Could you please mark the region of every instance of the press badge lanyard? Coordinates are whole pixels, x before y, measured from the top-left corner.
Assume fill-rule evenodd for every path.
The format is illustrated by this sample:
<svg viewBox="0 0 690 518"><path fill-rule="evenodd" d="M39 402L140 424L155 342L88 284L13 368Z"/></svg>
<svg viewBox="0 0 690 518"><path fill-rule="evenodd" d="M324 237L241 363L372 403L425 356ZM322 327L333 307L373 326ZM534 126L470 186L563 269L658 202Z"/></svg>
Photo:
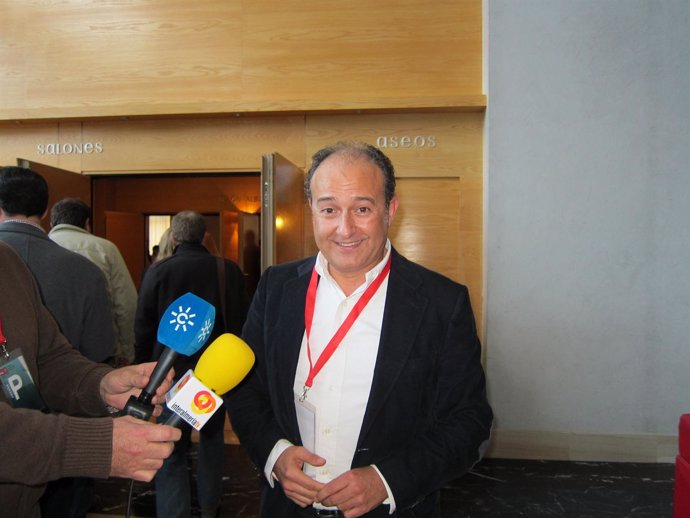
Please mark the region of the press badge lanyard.
<svg viewBox="0 0 690 518"><path fill-rule="evenodd" d="M305 325L307 341L307 354L310 368L308 376L303 387L303 392L298 401L304 402L308 391L312 387L314 379L323 367L329 360L353 324L385 279L390 269L391 255L384 268L364 292L318 358L315 365L312 360L309 338L314 314L316 294L319 278L315 266L313 270L307 294L305 308Z"/></svg>

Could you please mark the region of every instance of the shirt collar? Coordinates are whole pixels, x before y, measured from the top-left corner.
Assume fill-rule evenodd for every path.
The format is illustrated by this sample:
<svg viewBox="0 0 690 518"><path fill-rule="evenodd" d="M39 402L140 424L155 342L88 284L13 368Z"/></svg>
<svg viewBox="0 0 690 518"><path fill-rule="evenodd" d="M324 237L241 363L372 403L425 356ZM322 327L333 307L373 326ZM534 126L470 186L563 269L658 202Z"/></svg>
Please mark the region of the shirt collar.
<svg viewBox="0 0 690 518"><path fill-rule="evenodd" d="M383 269L391 253L391 244L389 239L387 238L384 249L384 255L381 261L377 264L365 274L365 282L356 289L353 294L365 289L370 285ZM315 268L318 274L324 279L328 280L328 282L336 286L339 286L333 278L328 270L328 262L325 256L319 251L316 259Z"/></svg>
<svg viewBox="0 0 690 518"><path fill-rule="evenodd" d="M46 233L43 227L40 225L28 220L16 219L12 218L8 218L1 222L0 223L0 224L5 223L18 223L22 224L29 225L40 230L41 232Z"/></svg>
<svg viewBox="0 0 690 518"><path fill-rule="evenodd" d="M75 232L83 233L84 234L88 234L88 232L83 228L79 227L75 225L67 224L59 224L52 227L52 228L50 232L51 233L61 230L67 230Z"/></svg>

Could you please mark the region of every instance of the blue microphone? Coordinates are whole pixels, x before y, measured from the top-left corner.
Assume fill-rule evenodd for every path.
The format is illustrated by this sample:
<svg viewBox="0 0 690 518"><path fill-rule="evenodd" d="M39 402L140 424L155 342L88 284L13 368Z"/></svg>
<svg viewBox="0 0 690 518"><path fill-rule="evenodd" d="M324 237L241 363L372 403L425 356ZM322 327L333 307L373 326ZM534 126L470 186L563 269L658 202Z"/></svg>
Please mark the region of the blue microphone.
<svg viewBox="0 0 690 518"><path fill-rule="evenodd" d="M188 292L175 300L168 306L159 323L157 338L158 342L165 346L152 373L148 384L142 391L138 398L131 397L122 412L126 415L130 415L147 420L151 417L153 410L152 399L173 365L178 354L190 356L199 351L211 335L215 320L215 307L200 297Z"/></svg>

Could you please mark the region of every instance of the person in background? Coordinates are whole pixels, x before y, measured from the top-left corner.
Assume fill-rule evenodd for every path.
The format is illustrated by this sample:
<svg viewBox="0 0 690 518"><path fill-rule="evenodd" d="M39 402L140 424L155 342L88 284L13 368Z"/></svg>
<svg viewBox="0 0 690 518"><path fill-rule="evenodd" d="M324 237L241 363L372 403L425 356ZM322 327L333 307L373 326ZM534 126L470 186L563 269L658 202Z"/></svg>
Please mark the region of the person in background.
<svg viewBox="0 0 690 518"><path fill-rule="evenodd" d="M160 248L161 247L157 244L152 247L152 252L148 259L148 263L149 265L156 261L157 257L159 253Z"/></svg>
<svg viewBox="0 0 690 518"><path fill-rule="evenodd" d="M2 167L0 171L0 239L14 248L26 263L36 279L43 301L56 320L61 330L73 347L90 360L97 362L107 362L114 354L114 334L111 303L104 274L94 263L78 254L64 248L51 240L41 226L41 220L46 215L49 194L46 180L34 170L17 167ZM64 518L84 516L90 507L93 493L93 480L84 478L68 478L51 482L45 493L42 506L44 518Z"/></svg>
<svg viewBox="0 0 690 518"><path fill-rule="evenodd" d="M134 318L137 301L137 291L126 264L117 246L109 240L91 234L91 208L79 198L64 198L53 205L51 212L51 229L48 235L54 242L87 258L99 267L105 276L113 310L113 323L115 335L115 353L110 362L115 366L130 364L134 358Z"/></svg>
<svg viewBox="0 0 690 518"><path fill-rule="evenodd" d="M170 228L166 228L161 235L158 244L153 246L154 253L151 262L146 266L142 272L141 279L142 283L146 274L152 265L161 260L172 255L173 251L173 242L171 237Z"/></svg>
<svg viewBox="0 0 690 518"><path fill-rule="evenodd" d="M256 353L256 368L247 381L225 397L234 431L262 474L261 518L322 517L439 518L439 488L468 471L479 458L489 438L493 413L486 399L485 378L480 360L481 350L467 288L404 258L393 247L387 236L398 206L393 165L381 151L366 143L339 143L316 152L306 178L305 193L311 209L315 241L320 252L315 257L273 266L264 271L250 308L242 336Z"/></svg>
<svg viewBox="0 0 690 518"><path fill-rule="evenodd" d="M207 227L202 215L193 211L182 211L172 218L170 236L173 252L171 256L161 258L151 266L144 277L139 291L138 306L135 321L136 361L141 362L159 358L161 347L156 340L158 322L170 303L185 293L191 292L215 306L216 312L214 327L206 346L225 331L239 335L246 315L246 305L242 272L234 262L212 255L202 243ZM219 512L222 493L225 412L217 412L200 431L197 468L197 491L202 518L216 517ZM191 435L191 427L184 427L182 438L155 478L157 516L169 518L191 518L191 490L189 482L189 461L187 457ZM175 365L177 376L181 376L189 369L193 369L204 348L191 357L178 356ZM159 257L164 255L165 245L161 239Z"/></svg>
<svg viewBox="0 0 690 518"><path fill-rule="evenodd" d="M161 234L159 241L159 250L157 255L154 261L154 263L162 260L172 255L174 250L174 243L172 239L171 230L172 229L168 228Z"/></svg>
<svg viewBox="0 0 690 518"><path fill-rule="evenodd" d="M2 440L2 461L0 467L0 514L25 518L40 518L39 500L48 481L69 477L107 478L120 477L149 482L182 433L174 427L157 425L130 417L109 417L109 409L122 409L131 395L138 395L146 385L155 364L130 366L114 370L107 365L92 362L77 352L60 332L55 320L43 304L34 277L12 247L0 242L0 371L0 436ZM160 404L171 385L171 374L157 390L153 403Z"/></svg>

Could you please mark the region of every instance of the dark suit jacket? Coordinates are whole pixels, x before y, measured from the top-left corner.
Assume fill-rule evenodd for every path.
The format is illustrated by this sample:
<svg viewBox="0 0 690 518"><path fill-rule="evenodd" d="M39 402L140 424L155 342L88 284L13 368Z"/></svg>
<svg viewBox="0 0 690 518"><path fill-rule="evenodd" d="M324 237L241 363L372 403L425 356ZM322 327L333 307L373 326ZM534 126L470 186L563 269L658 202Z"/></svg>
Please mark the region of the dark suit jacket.
<svg viewBox="0 0 690 518"><path fill-rule="evenodd" d="M0 225L0 240L12 246L28 266L37 281L43 301L59 325L61 331L73 346L89 359L98 362L104 362L115 353L115 343L112 310L105 277L102 271L90 260L53 242L45 232L26 223L14 222L5 222Z"/></svg>
<svg viewBox="0 0 690 518"><path fill-rule="evenodd" d="M492 415L485 393L485 380L480 361L480 348L467 288L409 261L393 250L393 254L378 355L371 391L352 467L376 464L388 483L396 501L398 516L429 517L438 516L439 488L466 472L478 459L480 446L489 438ZM256 465L262 472L268 455L281 437L301 445L294 403L293 387L295 372L304 331L304 309L306 293L315 258L270 267L262 276L244 327L243 336L256 353L256 369L248 380L226 398L234 430ZM264 483L261 516L267 518L290 518L296 508L284 495L278 482L273 489ZM388 516L388 506L381 506L366 516Z"/></svg>

